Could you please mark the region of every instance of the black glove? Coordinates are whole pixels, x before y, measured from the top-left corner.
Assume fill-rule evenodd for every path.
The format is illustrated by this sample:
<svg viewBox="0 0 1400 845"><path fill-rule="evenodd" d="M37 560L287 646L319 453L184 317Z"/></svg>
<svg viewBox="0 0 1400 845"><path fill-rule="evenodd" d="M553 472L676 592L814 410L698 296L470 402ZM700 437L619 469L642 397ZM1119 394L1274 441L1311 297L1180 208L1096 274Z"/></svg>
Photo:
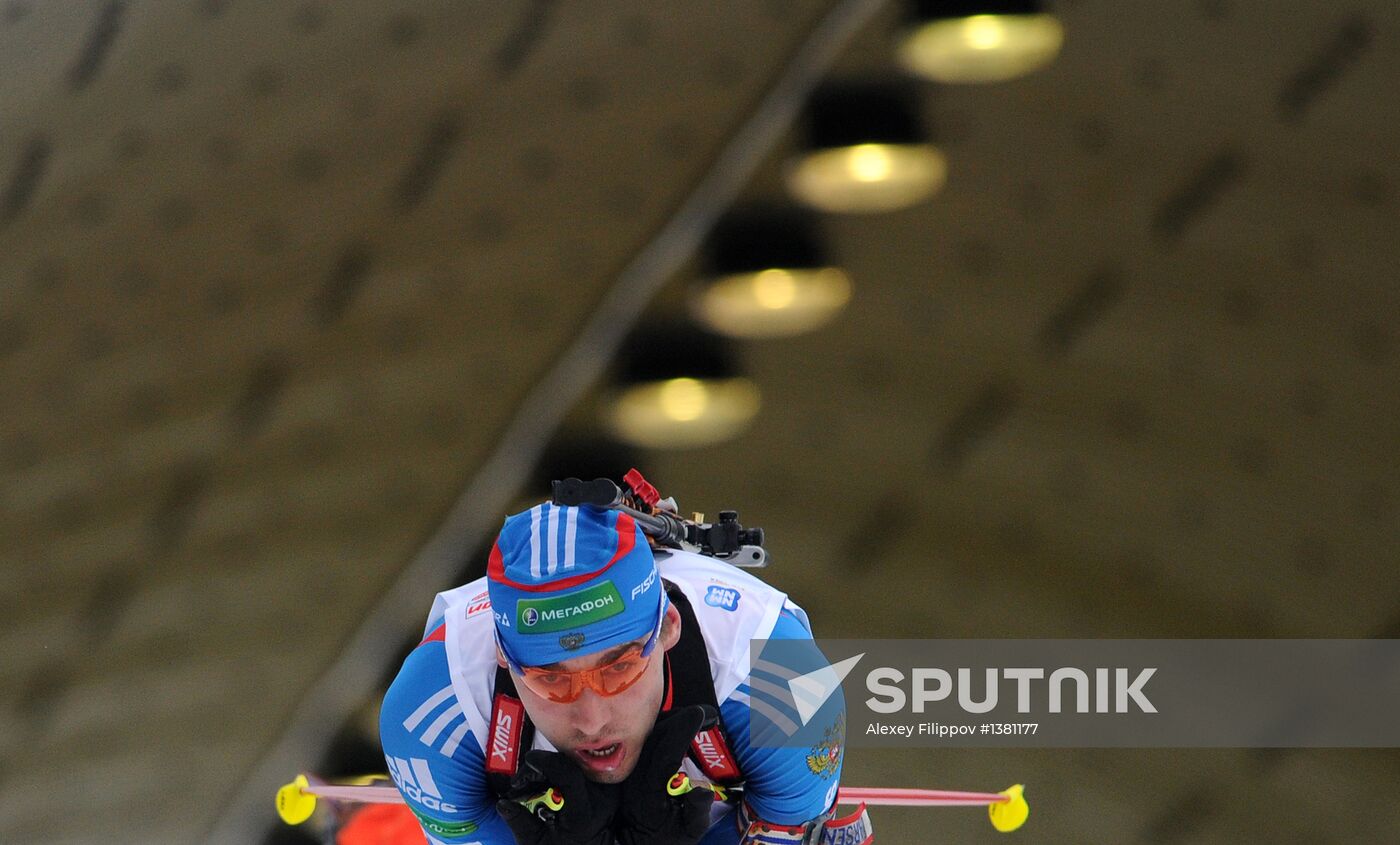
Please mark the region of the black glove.
<svg viewBox="0 0 1400 845"><path fill-rule="evenodd" d="M718 719L715 708L705 705L693 705L670 713L659 720L644 745L635 768L622 785L622 801L618 839L620 845L693 845L705 834L710 822L710 809L715 796L709 788L697 787L677 796L668 795L668 783L678 772L691 742L698 732L717 723Z"/></svg>
<svg viewBox="0 0 1400 845"><path fill-rule="evenodd" d="M510 828L518 845L612 845L613 837L611 830L620 797L618 787L589 781L575 763L562 754L533 749L523 757L506 797L497 802L497 811ZM556 811L541 807L537 816L520 802L536 797L551 788L563 799L563 807Z"/></svg>

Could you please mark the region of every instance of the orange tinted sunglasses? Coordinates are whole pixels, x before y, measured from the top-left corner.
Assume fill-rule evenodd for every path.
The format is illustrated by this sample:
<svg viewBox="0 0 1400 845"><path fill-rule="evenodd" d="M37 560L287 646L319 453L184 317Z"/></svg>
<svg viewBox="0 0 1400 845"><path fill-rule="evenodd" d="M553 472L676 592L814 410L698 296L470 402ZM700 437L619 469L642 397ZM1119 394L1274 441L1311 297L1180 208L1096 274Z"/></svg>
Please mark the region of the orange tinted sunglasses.
<svg viewBox="0 0 1400 845"><path fill-rule="evenodd" d="M496 640L498 648L513 672L525 686L537 695L557 703L569 703L577 700L586 686L604 698L618 695L637 682L646 671L658 641L668 602L663 599L655 628L643 644L634 646L609 663L592 669L573 671L554 670L538 667L523 667L508 653L497 632Z"/></svg>
<svg viewBox="0 0 1400 845"><path fill-rule="evenodd" d="M522 683L537 695L558 703L569 703L577 700L585 687L592 689L597 695L608 697L620 694L638 681L650 663L650 649L640 645L631 648L614 661L596 668L571 672L533 667L524 667L518 674Z"/></svg>

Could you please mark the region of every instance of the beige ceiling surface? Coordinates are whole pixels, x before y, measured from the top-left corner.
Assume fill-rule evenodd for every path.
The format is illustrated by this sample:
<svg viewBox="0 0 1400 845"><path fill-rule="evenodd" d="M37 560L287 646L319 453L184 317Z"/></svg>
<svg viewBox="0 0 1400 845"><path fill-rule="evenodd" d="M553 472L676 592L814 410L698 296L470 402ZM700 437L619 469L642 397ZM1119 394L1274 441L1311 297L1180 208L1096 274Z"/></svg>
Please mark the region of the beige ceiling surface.
<svg viewBox="0 0 1400 845"><path fill-rule="evenodd" d="M621 269L665 223L831 4L117 2L65 4L0 1L0 709L0 842L199 842L359 619L433 530ZM904 213L822 221L831 250L856 278L856 298L840 320L815 335L740 347L765 399L753 429L724 448L644 456L648 474L689 508L733 507L769 531L774 580L805 603L825 636L1400 636L1399 173L1400 10L1381 0L1345 5L1216 1L1059 3L1069 33L1065 54L1043 73L1002 86L924 90L923 109L951 158L950 183L941 195ZM850 782L996 789L1023 780L1039 798L1025 842L1323 842L1400 829L1394 752L1092 751L851 753ZM837 74L889 77L890 10L850 45ZM891 810L878 817L883 841L926 841L930 816ZM971 813L933 820L937 837L979 842L994 835ZM751 197L776 198L785 146L757 175ZM164 800L172 777L186 783L181 801Z"/></svg>
<svg viewBox="0 0 1400 845"><path fill-rule="evenodd" d="M764 391L764 409L747 437L718 449L655 458L652 473L688 507L734 506L769 531L774 579L806 604L821 636L986 637L1400 637L1400 359L1400 237L1397 198L1400 107L1385 93L1400 74L1400 19L1389 5L1343 10L1243 3L1064 4L1069 39L1061 60L1037 76L1004 86L932 90L924 103L928 124L942 127L951 167L948 188L931 202L895 215L824 220L829 247L855 278L856 298L837 324L805 338L745 344L743 357ZM919 751L851 754L846 779L861 784L988 785L1025 781L1039 798L1024 836L1033 842L1338 842L1400 828L1400 806L1385 795L1400 773L1395 751ZM984 818L885 810L877 821L887 841L991 841ZM853 46L837 71L863 77L888 65L888 39L878 23ZM754 199L780 195L782 150L754 183ZM1286 105L1316 87L1301 114Z"/></svg>

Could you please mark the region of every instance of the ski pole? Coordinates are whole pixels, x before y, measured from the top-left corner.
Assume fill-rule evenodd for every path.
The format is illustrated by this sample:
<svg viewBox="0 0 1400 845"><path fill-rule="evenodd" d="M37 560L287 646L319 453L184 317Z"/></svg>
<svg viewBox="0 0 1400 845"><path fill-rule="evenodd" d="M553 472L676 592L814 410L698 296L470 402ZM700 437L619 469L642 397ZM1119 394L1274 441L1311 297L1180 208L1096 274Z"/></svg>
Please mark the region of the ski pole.
<svg viewBox="0 0 1400 845"><path fill-rule="evenodd" d="M1023 794L1024 785L1018 784L998 793L992 793L889 787L840 787L836 799L837 804L853 804L864 803L871 806L900 806L923 807L946 806L987 806L992 824L1000 831L1007 832L1017 829L1025 822L1029 809ZM283 786L277 793L277 808L282 819L289 824L299 824L309 818L315 808L317 797L333 801L368 803L404 803L398 789L392 786L311 783L305 775L298 775L294 781Z"/></svg>

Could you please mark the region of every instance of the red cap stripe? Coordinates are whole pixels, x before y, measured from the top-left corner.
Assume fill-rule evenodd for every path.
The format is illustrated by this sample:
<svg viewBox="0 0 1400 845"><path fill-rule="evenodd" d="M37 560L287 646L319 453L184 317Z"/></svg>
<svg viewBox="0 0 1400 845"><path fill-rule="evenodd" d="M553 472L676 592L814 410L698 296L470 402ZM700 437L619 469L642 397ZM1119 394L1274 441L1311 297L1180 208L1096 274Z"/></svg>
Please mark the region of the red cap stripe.
<svg viewBox="0 0 1400 845"><path fill-rule="evenodd" d="M617 530L620 536L617 550L609 561L602 567L595 571L541 584L527 584L515 581L505 576L503 556L499 548L499 543L494 543L488 561L488 578L524 591L533 592L551 592L576 586L587 582L600 575L632 551L635 546L635 522L628 514L619 514L617 521Z"/></svg>

